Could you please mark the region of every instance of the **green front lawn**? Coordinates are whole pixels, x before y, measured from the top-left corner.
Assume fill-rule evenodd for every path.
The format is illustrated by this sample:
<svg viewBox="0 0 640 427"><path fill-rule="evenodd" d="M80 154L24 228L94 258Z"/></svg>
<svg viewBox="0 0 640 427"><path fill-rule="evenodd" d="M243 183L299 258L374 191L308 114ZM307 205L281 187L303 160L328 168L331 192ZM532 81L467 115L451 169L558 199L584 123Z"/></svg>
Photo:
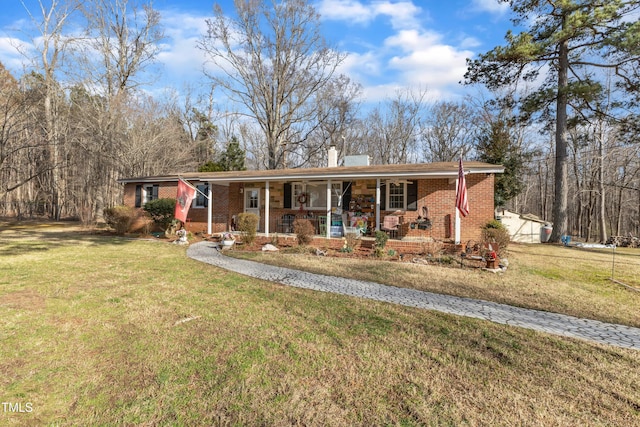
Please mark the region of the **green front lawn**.
<svg viewBox="0 0 640 427"><path fill-rule="evenodd" d="M640 423L640 352L602 346L472 319L359 299L286 287L233 274L186 258L184 247L163 243L59 232L35 226L0 228L0 400L33 409L18 413L6 404L0 415L1 425L369 425L632 425Z"/></svg>

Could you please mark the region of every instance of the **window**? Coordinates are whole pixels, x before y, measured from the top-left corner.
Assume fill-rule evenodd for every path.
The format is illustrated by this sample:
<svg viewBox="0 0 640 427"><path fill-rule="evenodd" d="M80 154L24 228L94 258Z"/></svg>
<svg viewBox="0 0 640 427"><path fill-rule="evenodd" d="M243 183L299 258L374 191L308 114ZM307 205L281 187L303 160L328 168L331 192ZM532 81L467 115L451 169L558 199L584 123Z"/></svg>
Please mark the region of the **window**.
<svg viewBox="0 0 640 427"><path fill-rule="evenodd" d="M207 197L204 196L209 194L208 193L208 184L198 184L200 185L196 185L197 190L195 199L194 200L194 207L197 208L203 208L208 207L208 201Z"/></svg>
<svg viewBox="0 0 640 427"><path fill-rule="evenodd" d="M418 208L418 180L398 182L397 180L388 180L381 188L381 210L399 210L416 211Z"/></svg>
<svg viewBox="0 0 640 427"><path fill-rule="evenodd" d="M259 209L259 194L260 190L256 189L246 189L245 192L246 197L245 206L246 209Z"/></svg>
<svg viewBox="0 0 640 427"><path fill-rule="evenodd" d="M402 210L406 209L405 201L406 199L406 183L400 183L396 184L392 182L388 182L388 189L387 194L388 200L387 205L387 209L391 210L398 209Z"/></svg>
<svg viewBox="0 0 640 427"><path fill-rule="evenodd" d="M300 201L304 199L304 209L326 209L327 205L327 200L326 196L327 190L327 182L315 182L313 183L296 183L292 185L292 190L291 194L292 200L291 206L298 209L301 205ZM342 193L342 182L331 183L331 207L338 207L338 200Z"/></svg>
<svg viewBox="0 0 640 427"><path fill-rule="evenodd" d="M135 207L143 207L147 202L158 199L159 189L159 185L148 184L146 185L137 185L135 192Z"/></svg>

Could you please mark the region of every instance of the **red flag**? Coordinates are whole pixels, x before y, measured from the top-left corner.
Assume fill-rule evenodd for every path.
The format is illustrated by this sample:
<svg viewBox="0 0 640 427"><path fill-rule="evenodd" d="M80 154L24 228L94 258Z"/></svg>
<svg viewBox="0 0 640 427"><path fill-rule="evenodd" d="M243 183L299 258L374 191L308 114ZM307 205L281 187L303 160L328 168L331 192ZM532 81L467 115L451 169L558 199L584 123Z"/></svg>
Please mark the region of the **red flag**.
<svg viewBox="0 0 640 427"><path fill-rule="evenodd" d="M176 203L174 217L182 222L186 222L189 209L194 198L196 194L196 188L191 185L187 182L179 178L178 186L177 190Z"/></svg>
<svg viewBox="0 0 640 427"><path fill-rule="evenodd" d="M462 160L462 158L460 158L459 162L458 181L456 193L456 207L459 211L462 216L465 217L469 214L469 208L467 194L467 189L466 182Z"/></svg>

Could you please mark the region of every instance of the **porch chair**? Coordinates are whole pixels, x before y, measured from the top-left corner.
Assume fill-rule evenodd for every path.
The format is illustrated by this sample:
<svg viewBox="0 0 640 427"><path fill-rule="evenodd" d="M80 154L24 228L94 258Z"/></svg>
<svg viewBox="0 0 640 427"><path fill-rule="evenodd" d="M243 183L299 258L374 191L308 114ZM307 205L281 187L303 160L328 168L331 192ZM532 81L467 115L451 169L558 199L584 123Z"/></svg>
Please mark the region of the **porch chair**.
<svg viewBox="0 0 640 427"><path fill-rule="evenodd" d="M318 225L319 235L322 236L326 236L327 228L327 216L318 216Z"/></svg>
<svg viewBox="0 0 640 427"><path fill-rule="evenodd" d="M384 217L383 222L381 226L381 230L386 232L391 238L397 238L397 233L399 229L399 217L396 215L388 215Z"/></svg>

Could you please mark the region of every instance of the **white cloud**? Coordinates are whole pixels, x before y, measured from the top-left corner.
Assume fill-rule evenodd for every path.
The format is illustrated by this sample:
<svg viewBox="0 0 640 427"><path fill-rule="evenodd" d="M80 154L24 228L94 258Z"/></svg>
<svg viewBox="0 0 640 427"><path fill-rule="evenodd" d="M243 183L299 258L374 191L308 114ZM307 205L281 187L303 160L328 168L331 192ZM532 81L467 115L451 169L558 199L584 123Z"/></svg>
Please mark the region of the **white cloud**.
<svg viewBox="0 0 640 427"><path fill-rule="evenodd" d="M450 46L442 45L434 45L432 46L426 46L422 49L414 51L405 56L397 56L391 59L389 64L390 68L396 69L404 78L407 83L411 85L425 85L431 88L456 84L461 81L466 71L466 58L472 55L470 53L466 54L456 50Z"/></svg>
<svg viewBox="0 0 640 427"><path fill-rule="evenodd" d="M426 86L430 88L434 88L456 84L461 80L466 70L466 58L472 56L473 52L466 50L461 50L453 46L443 43L440 35L432 32L421 32L413 30L402 31L386 40L385 44L389 49L398 53L389 59L388 67L398 72L406 84L413 86Z"/></svg>
<svg viewBox="0 0 640 427"><path fill-rule="evenodd" d="M27 61L25 57L21 52L22 52L28 55L32 50L32 46L25 42L19 39L11 37L0 37L0 62L17 78L22 72Z"/></svg>
<svg viewBox="0 0 640 427"><path fill-rule="evenodd" d="M393 28L397 29L400 28L414 28L419 26L419 22L417 18L421 12L421 8L417 7L411 2L401 2L397 3L385 2L374 3L374 9L377 15L389 16Z"/></svg>
<svg viewBox="0 0 640 427"><path fill-rule="evenodd" d="M174 11L161 11L166 39L162 45L161 50L157 58L176 85L180 85L184 82L198 80L203 77L202 72L206 58L203 51L197 48L197 43L201 36L206 33L207 27L204 16L185 13L178 13Z"/></svg>
<svg viewBox="0 0 640 427"><path fill-rule="evenodd" d="M371 8L363 4L359 1L351 0L321 0L317 6L317 10L324 19L352 22L355 23L367 23L374 19L375 17Z"/></svg>
<svg viewBox="0 0 640 427"><path fill-rule="evenodd" d="M372 78L380 77L382 74L384 65L381 58L374 51L362 52L364 53L351 52L339 67L337 71L342 74L348 75L353 79L357 81L368 78Z"/></svg>
<svg viewBox="0 0 640 427"><path fill-rule="evenodd" d="M392 28L398 28L415 27L419 26L417 18L423 10L410 1L393 2L389 1L376 1L366 4L360 1L354 0L320 0L317 6L317 10L324 19L351 23L364 24L368 24L375 19L379 17L389 17Z"/></svg>
<svg viewBox="0 0 640 427"><path fill-rule="evenodd" d="M476 11L480 11L489 13L495 15L503 15L509 11L510 9L509 3L502 2L499 0L472 0L472 9Z"/></svg>
<svg viewBox="0 0 640 427"><path fill-rule="evenodd" d="M459 43L459 48L464 49L476 48L482 45L481 41L476 38L477 37L469 36L462 36L462 37Z"/></svg>
<svg viewBox="0 0 640 427"><path fill-rule="evenodd" d="M409 0L397 2L387 1L367 2L363 0L321 0L317 8L325 19L364 25L371 24L374 19L385 17L389 19L386 28L378 23L370 31L380 35L389 34L377 45L359 43L359 47L365 49L352 52L339 71L350 76L353 80L363 85L365 98L370 102L375 102L393 95L400 88L426 88L430 96L445 96L450 97L461 90L458 84L463 78L466 68L466 58L474 55L471 49L480 46L478 39L467 34L460 34L457 38L457 43L444 43L442 34L425 29L423 24L431 21L426 12Z"/></svg>

